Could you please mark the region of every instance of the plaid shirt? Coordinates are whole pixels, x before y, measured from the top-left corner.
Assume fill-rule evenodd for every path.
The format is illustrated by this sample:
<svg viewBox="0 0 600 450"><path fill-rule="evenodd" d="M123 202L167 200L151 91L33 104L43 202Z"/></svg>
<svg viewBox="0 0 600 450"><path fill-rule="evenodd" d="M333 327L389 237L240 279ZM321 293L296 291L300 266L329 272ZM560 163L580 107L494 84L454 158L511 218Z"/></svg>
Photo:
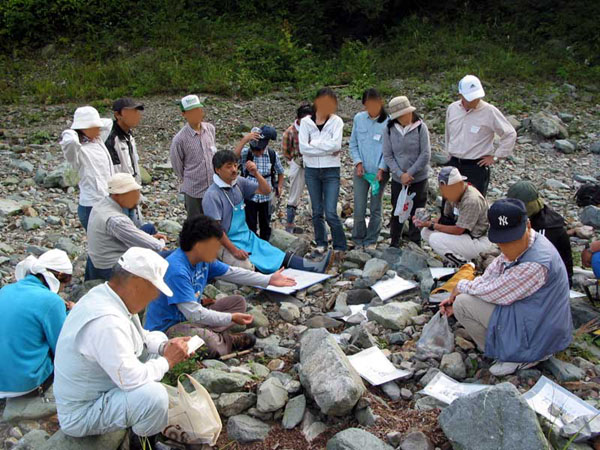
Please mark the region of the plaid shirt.
<svg viewBox="0 0 600 450"><path fill-rule="evenodd" d="M260 156L253 155L253 162L255 163L260 174L271 184L271 164L268 152L268 146ZM251 201L258 203L270 201L271 195L256 194L252 197ZM284 170L279 156L276 152L275 167L275 172L279 174L283 174ZM249 147L245 147L242 151L241 156L241 162L243 168L245 166L247 160L248 152L250 151ZM248 179L252 181L258 181L252 175L248 175ZM272 189L274 190L276 186L271 185Z"/></svg>
<svg viewBox="0 0 600 450"><path fill-rule="evenodd" d="M476 278L472 281L462 280L457 284L457 290L461 293L476 296L487 302L499 305L508 305L531 295L541 288L547 281L548 275L548 270L545 266L534 262L515 263L525 252L512 262L502 254L496 258L488 267L482 276ZM535 241L537 233L531 230L530 235L528 249L532 246Z"/></svg>
<svg viewBox="0 0 600 450"><path fill-rule="evenodd" d="M299 150L299 146L298 129L295 122L283 133L282 148L283 154L288 160L292 160L302 167L303 165L302 157Z"/></svg>
<svg viewBox="0 0 600 450"><path fill-rule="evenodd" d="M209 123L202 122L202 126L199 133L193 130L188 123L181 129L173 139L170 149L170 156L172 167L180 182L180 191L194 198L202 198L205 192L212 183L214 172L212 162L213 155L216 151L215 136L215 129L213 125Z"/></svg>

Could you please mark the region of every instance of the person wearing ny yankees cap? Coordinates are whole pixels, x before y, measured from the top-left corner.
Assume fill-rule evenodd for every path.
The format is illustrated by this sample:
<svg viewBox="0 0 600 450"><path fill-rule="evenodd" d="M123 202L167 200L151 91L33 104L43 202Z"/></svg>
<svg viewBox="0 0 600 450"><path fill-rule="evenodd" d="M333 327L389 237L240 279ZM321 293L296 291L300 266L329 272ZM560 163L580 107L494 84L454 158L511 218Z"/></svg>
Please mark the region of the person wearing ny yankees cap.
<svg viewBox="0 0 600 450"><path fill-rule="evenodd" d="M483 275L471 280L461 280L448 298L440 304L441 311L448 316L454 315L487 357L495 359L496 363L490 369L491 373L498 376L510 374L520 369L531 367L568 347L572 339L573 327L569 299L570 293L567 272L559 253L551 242L532 228L525 205L521 200L509 198L496 201L490 208L488 216L490 224L489 239L498 245L502 253L488 266Z"/></svg>
<svg viewBox="0 0 600 450"><path fill-rule="evenodd" d="M481 81L475 75L467 75L458 83L459 100L451 104L447 109L445 127L445 148L450 157L449 165L457 167L468 180L473 185L485 196L489 185L491 166L512 153L515 143L517 134L514 128L496 107L482 100L485 94ZM494 138L496 134L500 138L498 146L494 149Z"/></svg>
<svg viewBox="0 0 600 450"><path fill-rule="evenodd" d="M178 102L181 113L187 123L173 138L170 149L170 158L173 169L180 183L180 192L184 194L187 219L203 213L202 200L206 191L213 181L213 173L212 156L216 153L215 128L212 124L203 121L205 116L204 105L197 95L187 95Z"/></svg>
<svg viewBox="0 0 600 450"><path fill-rule="evenodd" d="M441 194L444 200L442 215L439 219L422 222L415 217L414 224L421 229L421 236L437 254L441 256L452 266L459 267L478 258L492 249L492 245L486 236L489 226L487 215L488 209L488 204L480 192L466 181L466 177L462 176L458 169L448 166L441 169L438 176Z"/></svg>

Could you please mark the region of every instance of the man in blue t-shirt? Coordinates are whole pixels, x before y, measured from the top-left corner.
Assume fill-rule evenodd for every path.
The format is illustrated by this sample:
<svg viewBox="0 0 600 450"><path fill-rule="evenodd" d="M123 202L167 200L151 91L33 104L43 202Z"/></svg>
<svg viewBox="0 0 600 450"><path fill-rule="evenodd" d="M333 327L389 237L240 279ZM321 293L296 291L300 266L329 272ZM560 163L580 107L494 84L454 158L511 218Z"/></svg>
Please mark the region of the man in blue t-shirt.
<svg viewBox="0 0 600 450"><path fill-rule="evenodd" d="M585 267L591 267L593 271L596 278L600 280L600 241L594 241L582 251L581 255L582 265Z"/></svg>
<svg viewBox="0 0 600 450"><path fill-rule="evenodd" d="M216 259L221 246L220 240L223 232L218 222L202 214L186 220L179 237L180 245L167 259L169 266L164 279L166 283L173 292L171 297L162 294L147 307L145 328L151 331L163 331L170 337L181 335L190 336L197 335L203 339L211 356L222 355L252 347L255 341L255 337L245 333L233 334L227 332L234 324L247 325L252 323L253 317L246 313L246 300L237 294L216 300L201 298L207 283L217 278L239 284L264 287L268 285L279 286L294 286L296 280L281 274L282 269L269 275L254 272L222 263Z"/></svg>

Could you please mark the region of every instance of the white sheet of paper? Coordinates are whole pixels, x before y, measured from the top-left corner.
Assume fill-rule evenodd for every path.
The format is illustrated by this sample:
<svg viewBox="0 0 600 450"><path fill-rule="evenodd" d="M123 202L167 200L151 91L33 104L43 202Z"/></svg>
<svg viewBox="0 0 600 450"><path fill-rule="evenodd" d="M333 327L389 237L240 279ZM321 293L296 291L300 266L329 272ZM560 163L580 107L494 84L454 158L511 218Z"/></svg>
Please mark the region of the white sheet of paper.
<svg viewBox="0 0 600 450"><path fill-rule="evenodd" d="M299 290L305 289L315 284L325 280L331 277L331 275L310 272L293 269L286 269L281 273L295 279L297 284L295 286L287 287L276 287L270 285L263 289L284 294L291 294Z"/></svg>
<svg viewBox="0 0 600 450"><path fill-rule="evenodd" d="M343 317L342 316L342 320L346 321L352 316L358 313L359 313L363 316L366 321L367 319L367 310L364 308L368 305L364 305L360 304L362 305L349 305L348 308L349 308L351 312L350 314Z"/></svg>
<svg viewBox="0 0 600 450"><path fill-rule="evenodd" d="M450 404L458 398L474 392L477 392L489 387L488 385L464 383L461 383L444 374L443 372L439 372L425 387L421 392L422 393L435 398L445 403Z"/></svg>
<svg viewBox="0 0 600 450"><path fill-rule="evenodd" d="M405 370L397 369L392 364L378 347L371 347L356 354L349 357L350 362L357 372L372 385L375 386L391 381L398 378L411 376L411 372Z"/></svg>
<svg viewBox="0 0 600 450"><path fill-rule="evenodd" d="M377 282L371 287L383 301L393 297L398 294L405 291L415 288L418 284L412 281L406 280L396 275L397 277L386 280Z"/></svg>
<svg viewBox="0 0 600 450"><path fill-rule="evenodd" d="M586 294L571 290L570 291L570 297L571 299L583 297L586 297Z"/></svg>
<svg viewBox="0 0 600 450"><path fill-rule="evenodd" d="M430 268L431 275L434 280L439 280L439 279L448 275L453 274L457 271L456 270L455 268L445 268L441 267L443 268Z"/></svg>
<svg viewBox="0 0 600 450"><path fill-rule="evenodd" d="M523 397L532 409L547 419L560 429L567 423L571 422L578 417L587 416L598 417L600 413L598 410L564 388L544 376L542 376L537 382ZM550 405L554 405L554 409L561 411L560 416L555 416L550 413Z"/></svg>
<svg viewBox="0 0 600 450"><path fill-rule="evenodd" d="M187 340L188 350L188 355L190 355L203 345L205 344L204 340L198 336L194 335L188 342Z"/></svg>

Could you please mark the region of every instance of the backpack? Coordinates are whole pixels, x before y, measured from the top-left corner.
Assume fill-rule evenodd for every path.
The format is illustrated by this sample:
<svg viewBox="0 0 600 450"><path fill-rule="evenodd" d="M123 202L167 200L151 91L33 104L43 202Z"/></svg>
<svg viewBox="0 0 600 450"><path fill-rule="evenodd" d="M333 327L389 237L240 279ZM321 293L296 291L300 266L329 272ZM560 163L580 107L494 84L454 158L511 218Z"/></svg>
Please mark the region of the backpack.
<svg viewBox="0 0 600 450"><path fill-rule="evenodd" d="M596 206L600 204L600 185L593 183L588 183L581 186L577 191L575 195L576 204L580 207L584 207L590 205Z"/></svg>
<svg viewBox="0 0 600 450"><path fill-rule="evenodd" d="M277 190L276 171L275 164L276 166L276 160L277 156L275 151L268 147L267 148L271 166L270 171L271 185L273 189ZM252 149L248 148L246 159L248 161L254 161L254 155ZM242 176L246 178L249 176L249 172L246 169L244 165L242 168Z"/></svg>

